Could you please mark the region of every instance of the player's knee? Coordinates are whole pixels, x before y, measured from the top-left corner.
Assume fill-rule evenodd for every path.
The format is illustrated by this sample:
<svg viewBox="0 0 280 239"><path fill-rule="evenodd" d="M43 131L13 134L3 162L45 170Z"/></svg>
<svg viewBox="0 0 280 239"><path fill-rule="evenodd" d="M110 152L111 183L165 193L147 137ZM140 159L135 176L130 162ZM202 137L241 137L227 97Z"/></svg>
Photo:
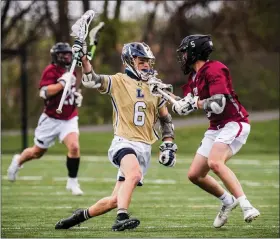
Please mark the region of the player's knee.
<svg viewBox="0 0 280 239"><path fill-rule="evenodd" d="M33 149L32 154L32 158L37 159L41 158L44 154L45 152L45 150L41 150Z"/></svg>
<svg viewBox="0 0 280 239"><path fill-rule="evenodd" d="M222 165L221 164L221 163L214 160L210 160L210 158L208 161L208 165L211 170L215 173L219 173L220 170Z"/></svg>
<svg viewBox="0 0 280 239"><path fill-rule="evenodd" d="M126 180L131 180L129 181L134 182L132 183L136 185L141 181L142 177L142 173L138 171L135 171L134 173L126 177Z"/></svg>
<svg viewBox="0 0 280 239"><path fill-rule="evenodd" d="M69 146L69 151L70 155L72 155L76 157L79 156L80 150L79 143L77 142L72 142Z"/></svg>
<svg viewBox="0 0 280 239"><path fill-rule="evenodd" d="M199 181L199 175L198 175L195 173L191 171L189 171L187 175L188 178L192 183L197 184Z"/></svg>

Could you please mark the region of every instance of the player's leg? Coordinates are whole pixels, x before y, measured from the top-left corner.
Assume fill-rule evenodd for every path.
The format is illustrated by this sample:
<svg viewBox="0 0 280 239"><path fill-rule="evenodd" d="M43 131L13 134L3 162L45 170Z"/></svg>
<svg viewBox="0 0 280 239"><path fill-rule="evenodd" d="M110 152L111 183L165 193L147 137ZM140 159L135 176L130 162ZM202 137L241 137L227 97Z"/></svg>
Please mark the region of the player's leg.
<svg viewBox="0 0 280 239"><path fill-rule="evenodd" d="M55 122L45 114L43 113L40 117L38 121L38 125L35 130L34 145L35 146L25 149L20 155L18 154L14 155L10 166L8 169L8 178L11 182L16 180L16 175L20 167L26 162L33 159L37 159L41 157L47 150L50 147L54 144L55 138L57 136L56 127L57 127L56 122Z"/></svg>
<svg viewBox="0 0 280 239"><path fill-rule="evenodd" d="M26 148L21 154L17 154L13 156L11 163L7 171L8 173L8 180L12 182L14 182L16 179L17 173L20 168L22 168L24 163L31 160L36 159L38 159L43 156L47 149L41 148L36 145L35 145L32 147Z"/></svg>
<svg viewBox="0 0 280 239"><path fill-rule="evenodd" d="M63 219L62 219L55 225L55 229L69 229L69 228L79 224L91 218L99 216L108 212L113 209L117 207L117 197L118 191L120 187L123 182L119 181L118 180L111 196L102 198L93 205L86 209L77 209L70 217Z"/></svg>
<svg viewBox="0 0 280 239"><path fill-rule="evenodd" d="M190 167L188 174L189 179L195 184L207 192L211 194L221 200L222 204L221 210L216 218L214 222L214 227L220 227L224 225L227 221L230 211L237 207L237 200L223 188L217 181L217 180L210 176L208 173L210 169L207 162L210 151L213 145L215 139L219 131L208 130L205 134L200 146L197 151L197 153Z"/></svg>
<svg viewBox="0 0 280 239"><path fill-rule="evenodd" d="M61 126L59 137L59 140L64 143L68 150L66 158L66 164L68 172L68 177L66 187L66 189L71 191L73 195L83 195L83 191L80 188L80 186L78 182L78 173L80 162L80 153L79 136L78 121L77 117L74 117L74 118L68 121L64 122Z"/></svg>
<svg viewBox="0 0 280 239"><path fill-rule="evenodd" d="M124 180L120 187L118 191L117 198L117 216L116 221L112 227L112 230L117 231L123 231L123 230L136 228L140 223L139 219L134 218L130 218L128 214L128 210L131 200L133 191L141 180L142 178L142 174L140 165L136 157L136 153L134 154L127 151L127 155L125 150L122 151L124 156L116 159L120 166L120 170L124 176ZM132 150L134 149L129 149Z"/></svg>
<svg viewBox="0 0 280 239"><path fill-rule="evenodd" d="M253 207L247 199L240 183L236 176L229 167L226 166L226 162L241 149L242 145L245 143L247 138L250 131L250 128L248 124L241 125L234 122L225 127L220 133L210 152L208 159L208 164L211 169L222 181L228 190L232 193L239 203L243 211L244 215L244 219L246 222L250 222L260 215L259 211ZM237 137L234 132L235 130L238 132ZM238 126L236 130L236 126Z"/></svg>
<svg viewBox="0 0 280 239"><path fill-rule="evenodd" d="M198 186L202 189L216 197L220 197L224 192L225 191L217 181L211 176L207 174L210 170L210 169L207 162L207 158L197 153L194 158L189 169L188 173L188 177L191 182Z"/></svg>

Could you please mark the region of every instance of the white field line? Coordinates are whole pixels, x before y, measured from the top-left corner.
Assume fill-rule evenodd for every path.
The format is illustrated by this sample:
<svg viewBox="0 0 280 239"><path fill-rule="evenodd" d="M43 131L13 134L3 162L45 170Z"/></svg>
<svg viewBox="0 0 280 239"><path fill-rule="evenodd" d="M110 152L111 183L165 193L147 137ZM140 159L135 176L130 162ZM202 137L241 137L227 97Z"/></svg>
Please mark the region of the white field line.
<svg viewBox="0 0 280 239"><path fill-rule="evenodd" d="M254 187L270 187L279 188L279 183L277 182L266 182L266 183L254 181L241 180L240 183L247 186ZM168 179L153 179L155 180L149 179L144 179L144 183L148 184L165 185L173 185L179 183L180 181ZM116 178L104 178L84 177L79 177L79 181L82 182L89 182L114 183L116 182ZM43 180L43 176L23 176L16 179L19 181L41 181ZM67 182L67 177L53 177L52 180L56 182L63 181ZM2 176L2 180L7 180L7 176ZM217 181L221 184L223 183L219 181Z"/></svg>
<svg viewBox="0 0 280 239"><path fill-rule="evenodd" d="M175 208L204 208L213 209L211 208L218 209L220 205L216 204L210 205L205 204L201 205L169 205L168 203L168 207ZM38 209L42 209L42 207L38 206L21 206L23 207L17 206L10 206L6 208L8 209L12 209L19 210L24 209L22 210L31 209L29 210ZM48 207L44 207L44 210L63 209L70 209L74 211L77 208L73 208L73 206L56 206L52 207L46 206ZM258 208L279 208L279 205L258 205ZM162 207L166 207L166 205L152 205L149 207L155 207L157 208ZM2 210L5 210L5 208L2 208ZM175 215L178 216L180 216L180 214ZM185 216L185 214L182 214L182 216ZM166 216L171 216L169 215L163 215ZM145 207L147 207L146 204Z"/></svg>
<svg viewBox="0 0 280 239"><path fill-rule="evenodd" d="M263 160L252 159L240 158L234 158L230 160L229 160L228 164L237 165L256 165L254 166L266 165L279 166L279 160L267 160L269 161ZM109 162L108 157L106 156L82 156L81 159L81 161L90 162ZM46 156L45 155L44 160L49 161L56 161L60 160L65 161L65 157L61 155L53 155L50 157L51 156ZM188 163L192 161L192 158L188 157L177 157L177 161L176 164L183 164ZM154 160L154 156L153 159L151 160Z"/></svg>
<svg viewBox="0 0 280 239"><path fill-rule="evenodd" d="M211 225L204 225L200 224L198 227L196 223L192 224L194 225L164 225L164 227L160 226L150 226L142 227L144 226L139 226L139 229L161 229L184 228L213 228L213 226ZM243 225L245 226L237 225L232 225L228 226L231 228L244 229L249 229L251 230L253 228L259 229L268 228L279 228L279 225L274 225L272 226L263 224L261 225L257 225L253 224L255 225ZM16 227L2 227L2 230L35 230L36 228ZM76 230L89 229L89 227L73 227L74 228L68 230L72 231L70 230ZM99 226L97 227L100 229L104 229L107 231L109 227ZM137 229L135 229L135 232L137 232Z"/></svg>

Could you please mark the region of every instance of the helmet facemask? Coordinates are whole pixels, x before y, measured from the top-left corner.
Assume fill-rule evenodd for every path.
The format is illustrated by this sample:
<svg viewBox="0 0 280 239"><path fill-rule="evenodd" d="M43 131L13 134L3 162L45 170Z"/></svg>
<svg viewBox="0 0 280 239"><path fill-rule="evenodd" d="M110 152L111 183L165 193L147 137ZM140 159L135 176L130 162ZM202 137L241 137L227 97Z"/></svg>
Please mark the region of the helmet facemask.
<svg viewBox="0 0 280 239"><path fill-rule="evenodd" d="M178 49L177 50L177 58L179 63L180 63L182 71L186 74L190 73L192 69L195 62L199 60L206 61L209 59L209 56L213 49L213 43L212 43L210 35L191 35L186 37L182 40L182 41Z"/></svg>
<svg viewBox="0 0 280 239"><path fill-rule="evenodd" d="M189 55L187 50L179 50L181 49L177 50L177 59L181 67L181 69L184 73L185 74L189 74L191 72L193 63L197 60L194 59Z"/></svg>
<svg viewBox="0 0 280 239"><path fill-rule="evenodd" d="M60 65L62 67L68 68L71 65L72 61L72 49L68 43L58 42L52 47L50 51L52 58L52 63ZM68 58L65 54L69 53L71 54L71 58L67 61L67 57Z"/></svg>
<svg viewBox="0 0 280 239"><path fill-rule="evenodd" d="M59 52L61 53L57 53L56 56L57 60L57 64L62 65L60 66L65 66L66 68L70 66L72 62L72 55L71 53L71 58L68 62L67 60L68 60L66 56L67 53Z"/></svg>
<svg viewBox="0 0 280 239"><path fill-rule="evenodd" d="M145 81L147 81L152 75L153 77L156 71L153 68L153 67L155 63L155 58L152 52L147 44L143 43L131 43L124 45L121 58L122 58L123 63L126 67L137 79ZM137 61L141 61L141 57L142 58L148 59L149 69L144 69L142 70L138 69L138 66L139 62Z"/></svg>

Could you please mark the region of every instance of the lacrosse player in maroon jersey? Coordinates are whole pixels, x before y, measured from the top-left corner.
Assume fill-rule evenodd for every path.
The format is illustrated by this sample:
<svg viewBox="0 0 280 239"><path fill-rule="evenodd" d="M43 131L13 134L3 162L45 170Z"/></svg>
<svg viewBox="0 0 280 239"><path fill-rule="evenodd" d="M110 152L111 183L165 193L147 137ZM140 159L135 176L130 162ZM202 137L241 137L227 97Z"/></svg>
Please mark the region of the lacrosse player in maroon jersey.
<svg viewBox="0 0 280 239"><path fill-rule="evenodd" d="M222 206L220 211L214 221L214 227L218 228L223 226L227 222L230 212L238 206L239 204L243 212L245 221L249 223L260 215L259 211L250 204L235 174L226 166L226 162L234 155L238 152L246 141L250 132L250 126L248 118L248 113L241 103L240 103L232 85L232 80L228 68L219 61L209 60L209 56L213 49L213 44L210 35L190 35L183 39L177 51L179 63L184 74L189 74L187 83L183 87L184 98L179 100L172 108L174 112L180 115L187 115L196 110L201 109L205 111L207 116L210 121L210 125L204 136L191 165L188 174L190 181L222 201ZM221 180L229 192L228 192L212 177L208 173L211 169Z"/></svg>
<svg viewBox="0 0 280 239"><path fill-rule="evenodd" d="M48 148L54 145L56 138L58 138L60 142L63 142L67 148L68 152L66 158L66 164L68 171L68 177L66 189L71 191L73 195L82 195L83 193L78 182L77 176L79 167L80 159L79 133L78 122L78 114L77 107L81 106L83 97L82 97L81 93L77 92L75 87L76 81L75 73L71 74L67 72L72 62L72 49L68 43L58 42L51 49L52 63L45 68L42 75L39 86L39 95L44 101L45 105L44 110L39 119L37 127L35 130L34 145L31 147L26 149L20 154L15 154L8 169L8 179L12 182L16 180L17 173L24 163L31 160L40 158L46 153ZM56 110L59 104L66 81L71 81L70 87L63 105L62 113L57 115Z"/></svg>

